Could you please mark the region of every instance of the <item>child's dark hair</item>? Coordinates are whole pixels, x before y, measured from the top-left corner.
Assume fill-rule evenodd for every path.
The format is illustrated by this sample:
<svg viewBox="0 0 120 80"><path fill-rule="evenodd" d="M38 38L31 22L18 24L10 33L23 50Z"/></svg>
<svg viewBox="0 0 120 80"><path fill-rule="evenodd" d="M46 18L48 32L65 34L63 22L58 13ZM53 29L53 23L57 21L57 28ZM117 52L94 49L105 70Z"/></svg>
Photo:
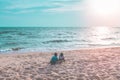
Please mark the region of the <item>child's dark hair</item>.
<svg viewBox="0 0 120 80"><path fill-rule="evenodd" d="M54 53L55 56L57 56L57 53Z"/></svg>
<svg viewBox="0 0 120 80"><path fill-rule="evenodd" d="M60 56L63 56L63 53L60 53Z"/></svg>

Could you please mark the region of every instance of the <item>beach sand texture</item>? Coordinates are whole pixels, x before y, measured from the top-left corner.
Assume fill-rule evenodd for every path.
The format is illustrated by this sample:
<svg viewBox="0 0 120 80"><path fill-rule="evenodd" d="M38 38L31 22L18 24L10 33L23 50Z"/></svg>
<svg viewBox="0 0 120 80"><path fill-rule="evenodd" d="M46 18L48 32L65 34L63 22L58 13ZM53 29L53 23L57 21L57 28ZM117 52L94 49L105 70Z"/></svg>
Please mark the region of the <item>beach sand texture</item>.
<svg viewBox="0 0 120 80"><path fill-rule="evenodd" d="M1 54L0 57L0 80L120 80L120 47L115 47L111 48L102 48L84 49L67 51L63 51L66 61L61 64L54 65L50 65L49 63L50 59L54 52L52 53L36 53L18 54Z"/></svg>

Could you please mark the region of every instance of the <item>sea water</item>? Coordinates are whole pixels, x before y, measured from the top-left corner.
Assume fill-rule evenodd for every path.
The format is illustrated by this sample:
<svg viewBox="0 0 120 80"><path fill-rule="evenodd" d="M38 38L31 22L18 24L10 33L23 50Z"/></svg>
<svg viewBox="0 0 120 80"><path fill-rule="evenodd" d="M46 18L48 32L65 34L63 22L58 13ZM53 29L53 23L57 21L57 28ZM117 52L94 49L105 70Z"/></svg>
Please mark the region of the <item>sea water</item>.
<svg viewBox="0 0 120 80"><path fill-rule="evenodd" d="M0 27L0 53L14 51L38 51L42 52L43 51L50 51L63 50L67 50L85 48L102 47L116 46L120 46L120 27Z"/></svg>

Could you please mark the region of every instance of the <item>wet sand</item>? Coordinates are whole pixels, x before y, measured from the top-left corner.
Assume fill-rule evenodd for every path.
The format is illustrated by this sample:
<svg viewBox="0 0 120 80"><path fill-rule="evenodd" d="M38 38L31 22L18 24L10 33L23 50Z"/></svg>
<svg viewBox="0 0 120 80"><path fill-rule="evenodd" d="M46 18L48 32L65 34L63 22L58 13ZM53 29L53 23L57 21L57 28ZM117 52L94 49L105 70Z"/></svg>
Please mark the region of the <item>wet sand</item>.
<svg viewBox="0 0 120 80"><path fill-rule="evenodd" d="M120 80L120 47L114 47L112 48L102 48L84 49L67 51L63 51L66 61L61 64L51 65L49 63L50 59L54 52L48 53L41 53L37 52L35 53L17 54L1 54L0 57L0 80ZM59 51L58 53L60 53Z"/></svg>

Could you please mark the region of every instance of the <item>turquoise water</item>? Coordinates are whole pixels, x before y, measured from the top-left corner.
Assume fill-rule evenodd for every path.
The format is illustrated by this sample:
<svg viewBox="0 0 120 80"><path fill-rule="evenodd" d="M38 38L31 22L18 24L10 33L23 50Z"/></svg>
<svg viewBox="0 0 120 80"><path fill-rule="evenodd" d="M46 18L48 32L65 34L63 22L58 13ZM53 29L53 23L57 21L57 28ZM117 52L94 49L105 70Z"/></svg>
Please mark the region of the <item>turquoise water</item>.
<svg viewBox="0 0 120 80"><path fill-rule="evenodd" d="M0 52L3 53L1 52L19 51L47 51L64 50L74 49L85 48L98 47L115 46L120 46L120 27L84 27L78 28L68 27L70 28L61 27L57 28L53 27L19 27L20 28L14 27L1 27L0 30Z"/></svg>

